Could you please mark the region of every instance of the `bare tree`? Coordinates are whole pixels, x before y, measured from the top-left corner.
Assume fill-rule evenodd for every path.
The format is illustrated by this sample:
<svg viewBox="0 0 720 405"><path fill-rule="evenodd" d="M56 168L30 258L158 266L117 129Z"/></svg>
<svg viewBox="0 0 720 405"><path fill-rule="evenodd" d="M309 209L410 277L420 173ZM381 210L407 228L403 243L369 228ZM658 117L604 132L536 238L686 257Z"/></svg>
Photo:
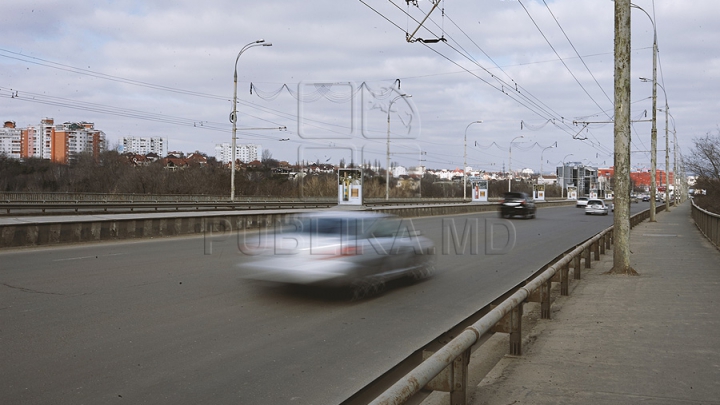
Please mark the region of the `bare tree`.
<svg viewBox="0 0 720 405"><path fill-rule="evenodd" d="M703 137L697 137L693 139L694 146L689 156L686 157L686 163L688 171L697 175L697 177L712 180L720 181L720 129L716 129L715 134L709 132Z"/></svg>

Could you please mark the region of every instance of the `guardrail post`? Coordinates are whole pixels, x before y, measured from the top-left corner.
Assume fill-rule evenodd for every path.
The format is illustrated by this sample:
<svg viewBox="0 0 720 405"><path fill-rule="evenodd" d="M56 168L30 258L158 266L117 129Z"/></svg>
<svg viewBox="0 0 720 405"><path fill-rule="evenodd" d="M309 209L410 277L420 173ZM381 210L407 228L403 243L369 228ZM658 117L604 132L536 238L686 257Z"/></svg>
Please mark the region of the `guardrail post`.
<svg viewBox="0 0 720 405"><path fill-rule="evenodd" d="M581 258L580 254L577 254L573 259L574 265L573 263L574 271L574 279L579 280L581 279Z"/></svg>
<svg viewBox="0 0 720 405"><path fill-rule="evenodd" d="M560 294L563 296L568 296L569 294L569 262L562 266L561 270L561 283Z"/></svg>
<svg viewBox="0 0 720 405"><path fill-rule="evenodd" d="M589 246L584 249L585 259L585 268L591 268L591 250L590 246Z"/></svg>
<svg viewBox="0 0 720 405"><path fill-rule="evenodd" d="M491 331L497 333L509 333L509 354L512 355L518 356L522 355L522 325L523 303L521 302L503 317L497 324L492 327ZM495 308L497 305L491 305L491 308Z"/></svg>
<svg viewBox="0 0 720 405"><path fill-rule="evenodd" d="M611 231L605 234L605 249L606 251L611 249L611 243L612 235L612 231Z"/></svg>
<svg viewBox="0 0 720 405"><path fill-rule="evenodd" d="M550 300L551 282L552 281L548 280L535 290L531 292L526 301L533 302L539 302L541 305L541 319L550 319L550 308L551 302Z"/></svg>
<svg viewBox="0 0 720 405"><path fill-rule="evenodd" d="M541 319L551 319L550 307L551 305L550 297L551 289L551 284L549 281L545 283L540 287L541 293Z"/></svg>
<svg viewBox="0 0 720 405"><path fill-rule="evenodd" d="M453 380L452 389L450 393L450 405L466 405L467 395L468 367L470 356L470 349L464 351L462 355L458 356L453 362L452 366L453 370Z"/></svg>
<svg viewBox="0 0 720 405"><path fill-rule="evenodd" d="M595 261L599 261L600 259L600 247L601 241L599 240L596 241L591 244L591 245L593 252Z"/></svg>
<svg viewBox="0 0 720 405"><path fill-rule="evenodd" d="M466 405L467 397L468 366L470 357L470 349L466 349L457 357L444 369L427 383L424 389L434 391L446 392L450 393L450 403L453 405ZM432 356L435 352L423 350L423 361Z"/></svg>

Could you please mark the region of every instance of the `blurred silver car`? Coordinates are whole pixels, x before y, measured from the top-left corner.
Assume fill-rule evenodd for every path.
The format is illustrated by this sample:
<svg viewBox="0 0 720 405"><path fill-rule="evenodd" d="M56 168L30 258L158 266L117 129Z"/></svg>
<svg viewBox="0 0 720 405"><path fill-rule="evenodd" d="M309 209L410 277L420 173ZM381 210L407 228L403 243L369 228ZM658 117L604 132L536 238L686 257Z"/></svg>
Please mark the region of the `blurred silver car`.
<svg viewBox="0 0 720 405"><path fill-rule="evenodd" d="M299 216L289 227L279 228L273 233L252 238L243 242L251 257L239 264L246 278L280 283L334 287L350 287L356 296L367 295L383 286L386 281L402 277L420 279L433 275L435 267L434 243L415 230L411 221L390 215L367 212L339 211L326 211Z"/></svg>
<svg viewBox="0 0 720 405"><path fill-rule="evenodd" d="M587 203L585 210L585 214L588 215L594 214L601 215L608 215L609 207L605 204L603 200L597 199L590 199Z"/></svg>

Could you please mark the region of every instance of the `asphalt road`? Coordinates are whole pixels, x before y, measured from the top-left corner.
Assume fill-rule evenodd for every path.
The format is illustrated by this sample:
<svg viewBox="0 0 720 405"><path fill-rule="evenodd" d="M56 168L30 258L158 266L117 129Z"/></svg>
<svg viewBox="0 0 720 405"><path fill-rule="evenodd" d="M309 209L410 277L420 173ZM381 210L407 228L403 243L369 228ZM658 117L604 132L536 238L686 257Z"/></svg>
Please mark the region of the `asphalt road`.
<svg viewBox="0 0 720 405"><path fill-rule="evenodd" d="M274 287L243 280L235 266L243 258L233 237L213 242L213 254L205 255L203 238L194 237L17 250L0 253L0 403L5 404L309 404L334 404L342 401L395 364L519 282L565 250L612 224L612 216L587 216L577 207L539 208L536 220L511 219L518 240L508 254L485 255L485 219L499 220L496 213L413 219L413 224L438 244L438 273L434 278L415 284L398 284L380 296L357 302L311 290ZM443 226L452 217L460 236L467 220L479 220L478 254L472 254L470 244L458 254L451 243L448 254L443 254ZM495 226L495 247L502 247L508 234L504 227ZM649 207L648 203L632 204L633 213Z"/></svg>

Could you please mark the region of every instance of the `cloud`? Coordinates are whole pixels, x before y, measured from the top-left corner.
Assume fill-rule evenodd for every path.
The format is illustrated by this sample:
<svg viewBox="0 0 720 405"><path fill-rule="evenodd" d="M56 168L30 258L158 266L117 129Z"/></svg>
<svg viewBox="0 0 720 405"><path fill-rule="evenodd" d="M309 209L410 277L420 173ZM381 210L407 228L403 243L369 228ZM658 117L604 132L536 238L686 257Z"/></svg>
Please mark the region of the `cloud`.
<svg viewBox="0 0 720 405"><path fill-rule="evenodd" d="M464 130L469 122L480 119L485 122L469 132L470 145L495 143L502 148L468 149L468 159L474 166L495 171L507 162L508 141L522 133L530 144L545 146L558 142L558 147L544 152L546 170L570 152L579 160L603 166L612 165L613 129L609 124L591 124L584 133L585 141L572 139L584 127L572 121L607 121L613 112L613 3L609 1L577 2L569 0L514 2L455 1L444 4L445 18L437 9L415 36L427 38L443 35L448 41L435 44L406 43L405 36L429 10L429 2L419 2L420 9L401 1L333 2L328 0L308 2L280 1L244 4L228 1L168 1L56 2L31 1L1 4L0 103L5 118L24 126L37 123L46 115L60 121L92 121L114 141L128 135L169 137L170 148L212 153L215 143L229 142L234 61L242 46L262 37L274 46L250 49L238 61L239 127L248 128L287 126L290 131L256 130L238 132L242 141L260 143L277 158L293 160L298 146L328 146L317 140L301 139L297 133L298 101L285 89L274 100L265 100L249 92L251 81L263 92L272 92L286 83L294 92L300 82L350 82L375 88L392 87L399 78L402 92L410 93L423 129L413 149L427 151L428 166L453 168L462 164ZM690 152L690 139L716 127L719 61L712 51L719 30L712 19L720 12L720 4L707 0L693 2L692 7L667 0L655 0L660 53L661 83L666 90L683 152ZM651 108L650 85L635 78L652 74L652 25L637 9L633 12L632 115L638 117ZM348 106L322 99L307 107L320 127L346 126ZM538 146L513 153L513 166L540 167ZM649 122L634 123L633 151L649 149ZM368 157L385 161L385 145L378 140L367 144ZM386 130L386 118L376 113L367 125L380 135ZM399 142L392 160L415 164ZM649 153L639 152L632 155L633 165L649 164ZM6 97L11 88L29 97L18 100ZM351 141L361 148L367 142L358 131ZM636 1L653 15L651 1ZM39 102L44 97L53 97L54 103Z"/></svg>

